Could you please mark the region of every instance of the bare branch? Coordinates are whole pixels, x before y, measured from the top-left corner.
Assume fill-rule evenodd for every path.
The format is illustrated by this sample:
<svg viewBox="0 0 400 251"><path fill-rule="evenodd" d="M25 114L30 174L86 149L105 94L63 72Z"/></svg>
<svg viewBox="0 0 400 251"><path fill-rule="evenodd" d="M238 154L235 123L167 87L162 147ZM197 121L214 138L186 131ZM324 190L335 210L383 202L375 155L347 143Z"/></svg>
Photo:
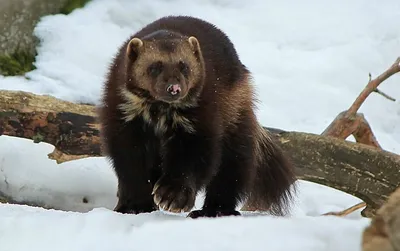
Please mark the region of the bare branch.
<svg viewBox="0 0 400 251"><path fill-rule="evenodd" d="M393 75L399 72L400 72L400 56L387 70L374 79L369 81L367 85L350 107L347 112L347 117L354 116L357 112L362 104L369 95L371 93L384 81Z"/></svg>
<svg viewBox="0 0 400 251"><path fill-rule="evenodd" d="M375 89L374 92L375 92L390 100L394 102L396 101L396 99L392 97L387 94L386 94L378 89Z"/></svg>
<svg viewBox="0 0 400 251"><path fill-rule="evenodd" d="M342 217L347 215L357 210L367 206L368 205L364 202L361 202L353 206L342 211L336 212L330 212L323 214L323 216L327 216L330 215Z"/></svg>
<svg viewBox="0 0 400 251"><path fill-rule="evenodd" d="M369 124L365 118L362 114L357 113L356 115L356 119L354 120L354 124L356 127L352 134L354 137L357 143L360 143L375 147L379 149L383 149L382 148L378 142Z"/></svg>
<svg viewBox="0 0 400 251"><path fill-rule="evenodd" d="M329 136L336 137L342 139L346 139L348 136L353 135L360 140L356 142L358 142L374 146L381 149L370 127L365 119L361 113L357 113L362 104L369 95L370 93L375 92L379 93L387 98L392 99L391 97L378 90L377 87L384 81L396 73L400 72L400 56L388 69L377 77L374 80L369 72L369 80L367 85L357 98L353 103L349 109L340 113L330 124L322 133L323 136ZM362 129L359 129L360 125L363 125ZM366 135L361 134L366 132Z"/></svg>

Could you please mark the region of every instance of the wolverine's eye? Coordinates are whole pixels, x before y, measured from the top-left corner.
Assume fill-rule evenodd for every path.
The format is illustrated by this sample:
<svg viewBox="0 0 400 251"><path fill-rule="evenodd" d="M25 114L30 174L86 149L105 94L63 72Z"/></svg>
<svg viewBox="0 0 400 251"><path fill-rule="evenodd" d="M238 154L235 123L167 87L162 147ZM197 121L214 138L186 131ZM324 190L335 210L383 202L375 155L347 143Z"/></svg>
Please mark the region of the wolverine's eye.
<svg viewBox="0 0 400 251"><path fill-rule="evenodd" d="M189 73L189 66L185 63L182 61L181 60L178 64L179 69L184 76L187 77Z"/></svg>
<svg viewBox="0 0 400 251"><path fill-rule="evenodd" d="M148 67L147 71L149 75L153 77L157 77L162 71L163 69L163 65L161 61L156 61L158 62L153 63Z"/></svg>

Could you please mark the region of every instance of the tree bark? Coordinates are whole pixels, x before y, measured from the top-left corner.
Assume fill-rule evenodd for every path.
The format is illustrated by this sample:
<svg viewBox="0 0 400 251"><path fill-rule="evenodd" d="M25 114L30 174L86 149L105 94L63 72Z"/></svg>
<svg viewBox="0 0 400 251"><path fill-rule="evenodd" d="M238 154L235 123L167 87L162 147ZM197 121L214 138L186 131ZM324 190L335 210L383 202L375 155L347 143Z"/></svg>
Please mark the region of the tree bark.
<svg viewBox="0 0 400 251"><path fill-rule="evenodd" d="M334 137L317 135L308 133L294 132L282 132L277 135L285 151L287 151L292 158L296 166L296 173L299 179L307 180L338 189L345 192L353 195L361 199L367 203L367 208L363 210L363 215L369 217L375 214L375 210L381 206L392 192L400 185L400 156L374 147L342 140Z"/></svg>
<svg viewBox="0 0 400 251"><path fill-rule="evenodd" d="M353 195L367 202L367 207L362 213L366 216L373 216L376 209L380 207L387 198L400 184L400 156L368 145L354 143L333 137L301 132L288 132L278 129L268 128L279 140L283 148L291 157L296 167L296 173L299 179L306 180L329 186ZM0 91L0 134L32 139L36 142L46 142L55 146L56 150L48 156L60 162L91 156L102 156L100 144L99 126L96 120L95 106L79 104L63 101L47 95L39 95L18 91Z"/></svg>
<svg viewBox="0 0 400 251"><path fill-rule="evenodd" d="M57 160L67 160L82 157L100 155L99 129L96 119L95 107L90 105L77 104L60 100L47 95L36 95L31 93L16 91L0 91L0 134L25 138L34 140L34 142L45 142L53 145L59 150L52 155ZM59 152L63 152L62 156ZM70 155L69 159L66 155Z"/></svg>

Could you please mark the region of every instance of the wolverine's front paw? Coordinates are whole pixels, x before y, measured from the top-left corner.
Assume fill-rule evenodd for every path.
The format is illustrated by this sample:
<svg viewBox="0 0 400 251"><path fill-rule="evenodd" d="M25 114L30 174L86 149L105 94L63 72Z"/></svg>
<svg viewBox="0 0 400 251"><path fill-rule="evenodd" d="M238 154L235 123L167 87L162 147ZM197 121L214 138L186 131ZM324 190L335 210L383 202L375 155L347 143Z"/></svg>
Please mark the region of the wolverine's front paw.
<svg viewBox="0 0 400 251"><path fill-rule="evenodd" d="M135 200L129 199L120 198L118 202L118 203L114 209L114 211L121 213L130 214L148 213L157 210L157 209L153 201L143 202L139 203Z"/></svg>
<svg viewBox="0 0 400 251"><path fill-rule="evenodd" d="M175 180L170 178L166 176L162 176L157 182L154 187L153 192L154 197L154 201L156 205L165 210L176 213L182 212L188 212L193 208L195 200L196 194L195 189L186 183L179 180Z"/></svg>
<svg viewBox="0 0 400 251"><path fill-rule="evenodd" d="M228 211L209 210L204 210L195 210L189 213L187 217L195 219L195 218L206 217L215 217L232 216L240 216L241 214L237 211L236 210Z"/></svg>

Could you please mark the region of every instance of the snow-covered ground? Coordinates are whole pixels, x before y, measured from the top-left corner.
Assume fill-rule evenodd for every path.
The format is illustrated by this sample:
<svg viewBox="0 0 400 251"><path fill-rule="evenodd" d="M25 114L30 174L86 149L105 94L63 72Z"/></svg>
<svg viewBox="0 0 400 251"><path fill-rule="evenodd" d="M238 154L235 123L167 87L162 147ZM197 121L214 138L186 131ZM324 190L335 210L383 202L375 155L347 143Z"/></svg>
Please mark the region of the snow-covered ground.
<svg viewBox="0 0 400 251"><path fill-rule="evenodd" d="M320 133L338 113L348 108L368 81L368 72L376 76L387 68L399 56L400 40L398 25L400 18L400 1L328 0L281 1L263 0L206 0L202 1L162 0L93 0L87 6L68 15L56 15L44 17L34 32L41 39L36 60L37 69L21 77L0 77L0 89L21 90L50 95L76 102L98 102L106 68L121 42L137 29L159 17L171 14L194 15L212 22L224 30L234 42L241 58L253 73L260 101L258 116L263 125L285 129ZM122 215L112 212L116 199L116 179L105 158L87 158L58 165L46 157L54 147L43 143L35 144L28 140L1 136L0 141L0 191L18 201L31 202L59 210L49 210L25 206L0 204L0 246L2 251L31 250L85 250L92 248L97 251L114 250L264 250L360 250L361 232L369 221L358 216L359 211L343 218L317 216L328 211L340 210L358 203L359 199L330 188L307 182L299 182L299 195L294 206L293 214L287 218L276 218L260 214L246 214L245 217L191 220L181 215L160 212L138 215ZM382 146L387 150L400 153L400 103L390 101L374 93L361 108ZM381 85L380 89L400 100L400 76L394 76ZM202 199L200 195L196 206L201 207Z"/></svg>
<svg viewBox="0 0 400 251"><path fill-rule="evenodd" d="M42 250L87 250L89 247L96 251L157 250L267 250L293 250L306 251L339 250L348 251L359 250L362 230L370 221L360 217L360 210L344 218L319 215L331 211L338 211L356 204L362 200L331 188L303 181L299 182L299 191L291 216L284 218L273 217L263 213L244 213L242 217L222 219L200 219L194 220L185 218L186 214L173 214L160 211L149 214L131 215L123 215L111 211L116 202L116 179L104 158L90 158L64 163L59 165L45 157L55 148L45 143L36 144L29 140L2 136L0 143L0 191L17 201L32 203L44 207L58 209L50 210L27 206L0 204L0 246L2 251ZM201 207L203 198L201 193L196 202L196 208Z"/></svg>

